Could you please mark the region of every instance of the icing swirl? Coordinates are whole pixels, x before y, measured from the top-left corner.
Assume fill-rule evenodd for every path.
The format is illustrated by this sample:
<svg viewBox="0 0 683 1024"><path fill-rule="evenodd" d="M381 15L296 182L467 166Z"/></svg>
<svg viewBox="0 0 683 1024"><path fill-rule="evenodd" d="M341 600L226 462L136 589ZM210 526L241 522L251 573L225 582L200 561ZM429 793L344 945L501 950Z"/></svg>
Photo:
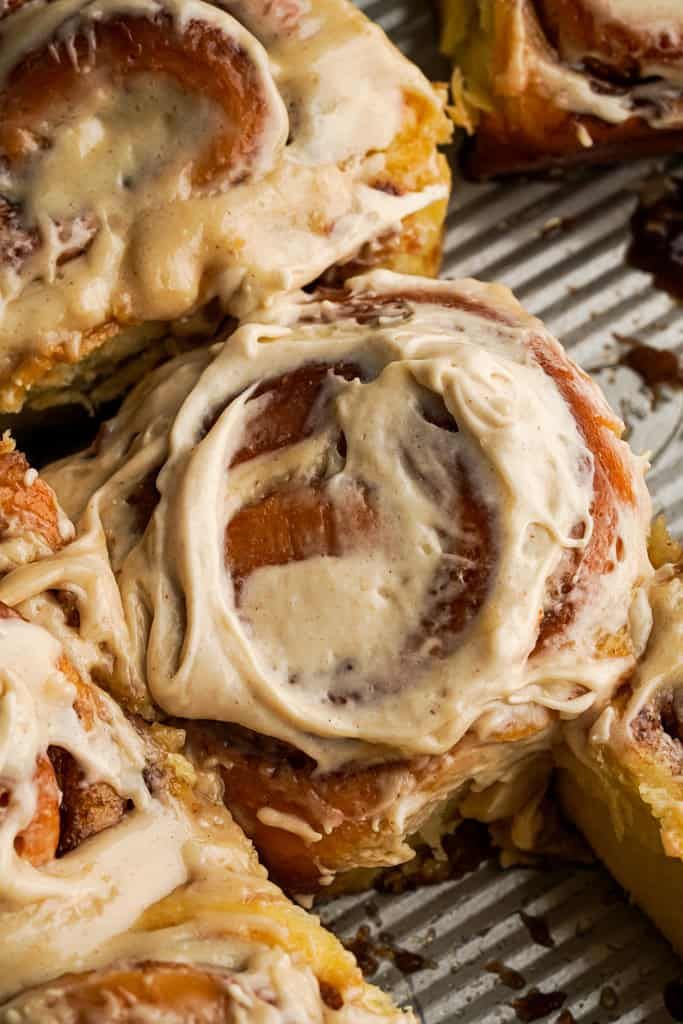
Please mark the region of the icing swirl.
<svg viewBox="0 0 683 1024"><path fill-rule="evenodd" d="M651 574L645 544L650 509L640 464L618 438L619 427L596 388L566 357L557 343L501 288L467 281L432 283L379 272L351 282L343 292L284 298L238 329L225 344L178 359L149 379L129 398L94 450L55 465L45 476L78 525L77 542L40 565L17 570L0 587L7 600L26 601L44 589L46 579L68 579L85 544L100 551L99 591L115 579L117 600L105 610L118 625L111 632L120 689L141 700L147 692L167 714L232 722L291 743L327 769L352 761L447 751L469 730L485 739L504 708L536 704L573 717L611 691L633 662L628 615L634 588ZM81 577L85 602L94 583Z"/></svg>

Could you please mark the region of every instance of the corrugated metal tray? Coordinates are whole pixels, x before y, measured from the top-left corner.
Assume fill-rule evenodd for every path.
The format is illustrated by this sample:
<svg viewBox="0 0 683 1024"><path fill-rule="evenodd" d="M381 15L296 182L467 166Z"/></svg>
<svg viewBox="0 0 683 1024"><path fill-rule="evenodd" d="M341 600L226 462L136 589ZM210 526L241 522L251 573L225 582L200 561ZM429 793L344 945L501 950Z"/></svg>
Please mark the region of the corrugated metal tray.
<svg viewBox="0 0 683 1024"><path fill-rule="evenodd" d="M399 896L370 894L337 900L322 909L322 918L346 939L366 925L374 936L387 931L396 945L422 954L429 966L410 974L401 973L390 961L382 961L373 978L403 1003L411 1003L425 1024L490 1024L518 1019L510 1002L532 988L566 994L564 1005L542 1018L554 1023L566 1009L582 1024L672 1021L662 998L666 983L683 975L681 965L661 938L600 868L500 869L491 860L463 878ZM658 510L664 510L675 533L683 537L683 389L663 391L657 402L639 377L626 367L615 365L624 350L616 335L634 337L651 346L683 350L683 308L652 286L649 278L624 264L631 216L639 186L663 165L652 160L577 174L558 180L475 185L456 180L449 216L443 275L472 276L508 283L531 312L541 317L581 365L594 374L627 424L633 448L651 452L650 484ZM432 77L445 79L449 69L436 53L436 27L431 5L417 0L370 0L359 5L385 28L394 41ZM507 987L484 965L497 960L520 972L526 985L519 993ZM543 916L554 944L550 947L533 941L519 911Z"/></svg>

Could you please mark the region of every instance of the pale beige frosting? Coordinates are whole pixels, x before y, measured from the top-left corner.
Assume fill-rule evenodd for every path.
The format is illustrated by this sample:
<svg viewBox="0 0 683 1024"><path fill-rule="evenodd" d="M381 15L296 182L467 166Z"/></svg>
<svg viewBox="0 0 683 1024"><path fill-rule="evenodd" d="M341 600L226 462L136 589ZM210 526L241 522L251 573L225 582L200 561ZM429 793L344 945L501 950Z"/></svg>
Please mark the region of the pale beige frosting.
<svg viewBox="0 0 683 1024"><path fill-rule="evenodd" d="M51 131L51 145L14 170L8 165L2 175L2 193L40 233L41 244L26 261L0 270L0 371L11 369L19 355L48 353L63 344L69 359L77 359L87 332L113 320L122 323L176 319L217 297L229 311L248 308L277 291L307 283L336 261L352 257L364 243L397 227L404 217L447 195L445 187L435 186L397 197L374 186L386 168L383 152L403 126L407 95L418 96L434 114L440 101L425 78L390 45L383 33L344 0L316 0L315 5L294 5L295 17L280 24L273 13L259 15L259 5L227 4L249 27L221 7L196 0L38 0L7 17L0 27L0 88L28 53L59 45L60 60L79 61L73 40L77 34L89 40L96 61L95 27L119 16L167 21L169 32L181 34L199 22L245 54L253 73L247 88L260 95L258 146L219 177L200 187L192 182L193 165L228 117L212 99L187 92L170 76L135 73L119 86L96 65L83 71L90 87ZM83 254L61 261L66 251L86 243Z"/></svg>
<svg viewBox="0 0 683 1024"><path fill-rule="evenodd" d="M683 127L683 61L677 56L666 62L639 54L640 77L655 80L641 82L624 89L606 90L602 85L594 86L589 74L571 66L589 55L604 62L603 54L568 51L559 55L544 39L530 0L514 0L506 14L506 65L496 77L495 90L507 94L522 93L530 82L541 86L555 105L572 113L593 116L617 125L636 115L657 129L673 129ZM620 21L643 37L667 35L673 47L679 48L683 31L683 13L677 0L662 0L646 7L634 0L594 0L594 12L598 20ZM592 144L588 137L584 144Z"/></svg>
<svg viewBox="0 0 683 1024"><path fill-rule="evenodd" d="M213 350L182 357L145 381L109 426L96 454L67 459L45 474L78 527L76 542L40 564L19 569L0 583L0 598L28 609L48 587L74 589L84 609L83 636L113 652L116 687L142 701L147 691L167 714L234 722L290 742L329 768L354 759L446 752L471 729L480 741L500 735L519 705L538 705L571 718L608 694L632 665L632 655L605 652L603 638L628 634L632 593L651 574L645 544L650 513L641 463L620 443L635 493L635 503L618 505L613 571L590 581L583 603L561 640L534 654L539 618L547 609L547 583L568 551L585 546L592 533L593 460L560 393L530 354L529 340L541 338L549 353L559 349L537 321L527 316L504 288L466 281L431 283L379 272L351 283L354 296L429 290L433 301L385 306L372 325L341 318L338 307L297 294L283 299ZM321 469L335 500L361 485L372 495L378 528L343 554L258 568L244 583L238 608L224 558L225 525L238 510L264 496L276 481L304 482ZM494 571L485 601L467 631L445 650L407 645L406 638L417 636L435 572L458 542L457 488L452 470L455 458L465 465L479 499L493 512ZM369 379L328 381L335 422L292 446L227 468L259 403L249 404L250 392L262 381L309 362L356 362ZM156 475L160 501L143 536L136 527L136 508L125 498L148 474ZM441 397L460 428L456 435L433 427L419 412L419 400L430 392ZM577 373L576 385L608 416L595 386ZM332 432L342 428L347 439L346 460L335 454ZM457 576L450 576L451 594L458 597ZM311 316L331 321L307 325Z"/></svg>

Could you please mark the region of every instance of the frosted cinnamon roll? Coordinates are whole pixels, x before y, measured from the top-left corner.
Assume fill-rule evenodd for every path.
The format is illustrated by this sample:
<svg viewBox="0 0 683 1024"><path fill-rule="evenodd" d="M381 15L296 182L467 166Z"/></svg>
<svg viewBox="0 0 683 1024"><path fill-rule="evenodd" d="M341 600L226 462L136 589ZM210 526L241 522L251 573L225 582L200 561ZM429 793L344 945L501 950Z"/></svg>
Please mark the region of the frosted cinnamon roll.
<svg viewBox="0 0 683 1024"><path fill-rule="evenodd" d="M0 960L0 1019L3 1023L61 1021L140 1024L150 1018L201 1024L290 1019L306 1022L383 1021L410 1024L413 1014L395 1009L388 998L365 982L352 956L303 909L293 906L267 878L247 840L212 796L213 778L197 776L183 759L169 751L177 748L175 730L156 729L153 738L128 727L120 711L99 692L83 685L64 659L53 661L55 643L46 631L4 613L0 624L3 694L0 705L3 739L0 749L0 840L3 871L0 883L0 923L4 934ZM28 707L28 685L35 703Z"/></svg>
<svg viewBox="0 0 683 1024"><path fill-rule="evenodd" d="M251 2L220 5L197 0L146 0L131 7L116 0L43 0L19 6L0 22L0 411L17 411L28 398L41 405L105 386L116 370L162 347L163 322L185 322L200 311L216 307L210 323L283 289L303 285L347 260L408 264L425 273L436 270L449 173L435 146L448 136L440 95L347 0L267 4Z"/></svg>
<svg viewBox="0 0 683 1024"><path fill-rule="evenodd" d="M158 729L148 737L128 724L120 710L101 691L83 682L47 632L0 604L0 722L3 731L0 746L0 923L4 934L0 960L0 1022L59 1021L140 1022L156 1012L166 1021L218 1022L263 1020L263 1015L308 1021L412 1021L412 1014L398 1012L380 992L365 984L352 956L300 908L291 906L258 865L252 848L225 812L210 801L211 778L198 779L187 763L167 750L178 746L174 730Z"/></svg>
<svg viewBox="0 0 683 1024"><path fill-rule="evenodd" d="M112 690L142 712L185 720L192 759L221 772L226 802L278 878L298 892L309 891L351 868L401 862L412 855L407 841L434 812L517 821L519 845L532 845L538 818L528 810L540 800L559 721L579 715L610 695L634 665L630 610L635 590L651 575L646 546L649 505L641 463L620 439L621 426L593 383L569 360L558 343L503 288L470 281L436 283L377 271L336 290L287 296L239 327L226 343L173 361L139 385L92 449L47 469L46 478L77 525L76 541L38 566L20 567L0 584L0 597L30 606L36 595L79 574L79 606L97 607L112 649ZM87 578L80 569L86 551L103 566Z"/></svg>
<svg viewBox="0 0 683 1024"><path fill-rule="evenodd" d="M475 178L584 162L597 162L676 151L683 148L683 13L677 0L658 0L650 4L637 0L507 0L498 4L484 0L443 0L443 48L456 62L453 83L455 122L474 135L466 154L466 167Z"/></svg>
<svg viewBox="0 0 683 1024"><path fill-rule="evenodd" d="M0 1022L58 1021L139 1022L155 1019L198 1024L293 1019L316 1024L346 1021L411 1023L412 1014L395 1009L382 993L365 984L352 956L305 911L292 905L267 878L251 845L222 805L220 783L214 773L195 770L179 752L185 740L181 730L127 718L114 701L75 666L56 635L0 602L0 929ZM58 508L50 487L33 475L28 477L34 492L27 501L24 482L3 473L0 501L3 513L14 496L16 541L24 522L28 539L35 533L35 516L53 529ZM48 557L44 552L16 562L27 570ZM43 540L56 553L63 543L47 529Z"/></svg>
<svg viewBox="0 0 683 1024"><path fill-rule="evenodd" d="M640 595L638 615L643 653L636 670L609 705L596 708L582 723L573 723L566 730L565 744L557 750L560 794L564 807L583 832L598 855L637 903L647 912L680 954L683 950L683 933L680 917L680 900L683 895L683 764L681 684L683 669L683 562L661 566L651 586Z"/></svg>

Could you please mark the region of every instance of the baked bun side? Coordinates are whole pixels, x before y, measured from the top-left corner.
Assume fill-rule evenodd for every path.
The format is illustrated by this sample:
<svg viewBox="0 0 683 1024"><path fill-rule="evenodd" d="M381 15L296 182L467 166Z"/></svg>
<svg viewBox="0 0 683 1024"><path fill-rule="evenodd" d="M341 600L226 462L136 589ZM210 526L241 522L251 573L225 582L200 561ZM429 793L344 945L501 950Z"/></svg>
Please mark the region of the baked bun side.
<svg viewBox="0 0 683 1024"><path fill-rule="evenodd" d="M559 791L565 810L581 829L595 851L635 901L646 911L679 953L683 952L683 933L681 929L678 897L683 896L683 753L681 721L681 682L683 667L683 580L681 563L662 565L650 587L640 595L638 612L644 652L635 672L612 702L566 728L565 742L557 748Z"/></svg>
<svg viewBox="0 0 683 1024"><path fill-rule="evenodd" d="M612 4L604 0L517 0L496 4L475 0L445 0L442 6L444 23L443 47L455 60L453 118L473 137L466 147L464 161L468 173L477 178L583 163L595 163L677 151L683 148L683 18L676 0L664 0L648 8L638 3Z"/></svg>

